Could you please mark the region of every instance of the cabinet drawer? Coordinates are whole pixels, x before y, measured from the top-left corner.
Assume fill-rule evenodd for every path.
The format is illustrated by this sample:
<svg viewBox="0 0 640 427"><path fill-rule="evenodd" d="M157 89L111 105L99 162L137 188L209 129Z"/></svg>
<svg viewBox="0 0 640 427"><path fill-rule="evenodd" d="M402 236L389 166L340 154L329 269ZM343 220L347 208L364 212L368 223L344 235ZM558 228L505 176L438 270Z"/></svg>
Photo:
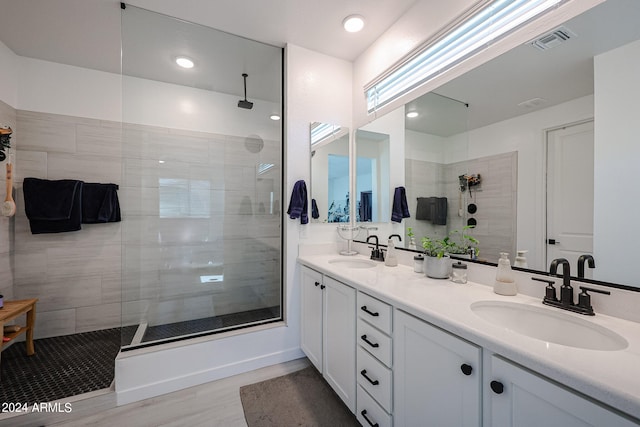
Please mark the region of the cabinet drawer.
<svg viewBox="0 0 640 427"><path fill-rule="evenodd" d="M392 355L392 341L390 337L372 326L358 317L357 324L357 340L360 346L376 357L379 360L388 367L391 367Z"/></svg>
<svg viewBox="0 0 640 427"><path fill-rule="evenodd" d="M392 308L390 305L378 300L358 291L357 301L358 311L358 316L387 334L391 336L392 326Z"/></svg>
<svg viewBox="0 0 640 427"><path fill-rule="evenodd" d="M392 372L380 362L367 352L358 346L357 357L357 383L368 392L386 411L390 413L392 408Z"/></svg>
<svg viewBox="0 0 640 427"><path fill-rule="evenodd" d="M363 427L371 427L376 426L383 427L392 427L392 418L361 386L358 386L357 393L357 409L356 413L357 419Z"/></svg>

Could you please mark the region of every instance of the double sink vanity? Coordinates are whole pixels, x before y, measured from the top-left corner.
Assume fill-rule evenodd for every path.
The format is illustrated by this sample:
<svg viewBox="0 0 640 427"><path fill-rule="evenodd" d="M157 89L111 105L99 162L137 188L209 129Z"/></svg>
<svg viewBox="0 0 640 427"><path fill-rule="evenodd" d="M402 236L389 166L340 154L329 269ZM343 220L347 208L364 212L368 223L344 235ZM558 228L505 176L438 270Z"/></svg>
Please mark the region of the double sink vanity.
<svg viewBox="0 0 640 427"><path fill-rule="evenodd" d="M544 286L540 286L540 299L525 295L503 296L493 293L491 286L470 281L466 284L428 278L406 265L390 267L361 255L351 257L301 250L299 257L302 301L302 349L363 426L414 426L427 425L450 426L633 426L640 425L640 324L599 313L589 317L542 305Z"/></svg>

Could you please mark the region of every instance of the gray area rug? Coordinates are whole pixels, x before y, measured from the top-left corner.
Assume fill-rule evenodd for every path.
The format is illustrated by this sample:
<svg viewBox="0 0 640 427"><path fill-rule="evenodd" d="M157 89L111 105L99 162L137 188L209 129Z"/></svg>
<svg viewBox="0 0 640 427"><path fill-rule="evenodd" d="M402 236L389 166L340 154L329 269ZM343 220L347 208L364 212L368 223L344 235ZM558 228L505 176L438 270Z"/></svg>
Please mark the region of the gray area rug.
<svg viewBox="0 0 640 427"><path fill-rule="evenodd" d="M312 365L299 371L290 374L265 381L241 387L240 394L246 421L249 427L325 426L329 427L344 426L360 426L355 417Z"/></svg>

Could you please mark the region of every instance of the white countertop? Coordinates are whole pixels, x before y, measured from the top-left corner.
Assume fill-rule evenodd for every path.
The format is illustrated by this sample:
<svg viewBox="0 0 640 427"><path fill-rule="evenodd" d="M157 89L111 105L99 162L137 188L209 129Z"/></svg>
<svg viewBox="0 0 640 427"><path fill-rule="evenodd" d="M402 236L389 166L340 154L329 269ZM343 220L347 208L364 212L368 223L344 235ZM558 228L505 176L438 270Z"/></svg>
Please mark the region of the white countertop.
<svg viewBox="0 0 640 427"><path fill-rule="evenodd" d="M387 267L383 263L371 268L351 268L329 263L330 260L348 258L335 254L323 255L305 255L297 257L300 263L323 273L424 320L530 369L632 416L640 419L640 324L606 315L585 316L554 308L550 308L542 304L543 288L539 299L523 295L503 296L493 293L492 287L471 282L463 285L446 280L431 279L407 266ZM543 341L525 336L488 322L473 313L469 305L478 301L499 301L516 302L561 311L565 314L598 324L619 334L629 342L628 348L617 351L602 351L581 349ZM359 255L350 259L369 259Z"/></svg>

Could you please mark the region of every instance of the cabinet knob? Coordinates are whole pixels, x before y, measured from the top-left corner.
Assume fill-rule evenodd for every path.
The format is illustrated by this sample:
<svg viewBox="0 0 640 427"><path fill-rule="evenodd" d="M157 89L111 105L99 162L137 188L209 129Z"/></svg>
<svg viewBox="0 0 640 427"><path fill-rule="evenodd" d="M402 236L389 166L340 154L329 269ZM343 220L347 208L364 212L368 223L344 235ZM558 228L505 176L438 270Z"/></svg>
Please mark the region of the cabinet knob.
<svg viewBox="0 0 640 427"><path fill-rule="evenodd" d="M361 411L361 414L367 422L371 427L379 427L379 424L377 423L373 423L367 416L367 411L366 409Z"/></svg>
<svg viewBox="0 0 640 427"><path fill-rule="evenodd" d="M316 287L320 285L321 284L317 281L314 283Z"/></svg>
<svg viewBox="0 0 640 427"><path fill-rule="evenodd" d="M472 374L473 369L471 365L467 364L462 364L460 367L460 368L464 375L468 376Z"/></svg>
<svg viewBox="0 0 640 427"><path fill-rule="evenodd" d="M491 381L490 386L490 387L494 393L498 394L502 394L504 390L504 386L501 382L497 381L493 380L495 381Z"/></svg>
<svg viewBox="0 0 640 427"><path fill-rule="evenodd" d="M325 289L327 287L324 285L320 285L321 290L322 289Z"/></svg>

